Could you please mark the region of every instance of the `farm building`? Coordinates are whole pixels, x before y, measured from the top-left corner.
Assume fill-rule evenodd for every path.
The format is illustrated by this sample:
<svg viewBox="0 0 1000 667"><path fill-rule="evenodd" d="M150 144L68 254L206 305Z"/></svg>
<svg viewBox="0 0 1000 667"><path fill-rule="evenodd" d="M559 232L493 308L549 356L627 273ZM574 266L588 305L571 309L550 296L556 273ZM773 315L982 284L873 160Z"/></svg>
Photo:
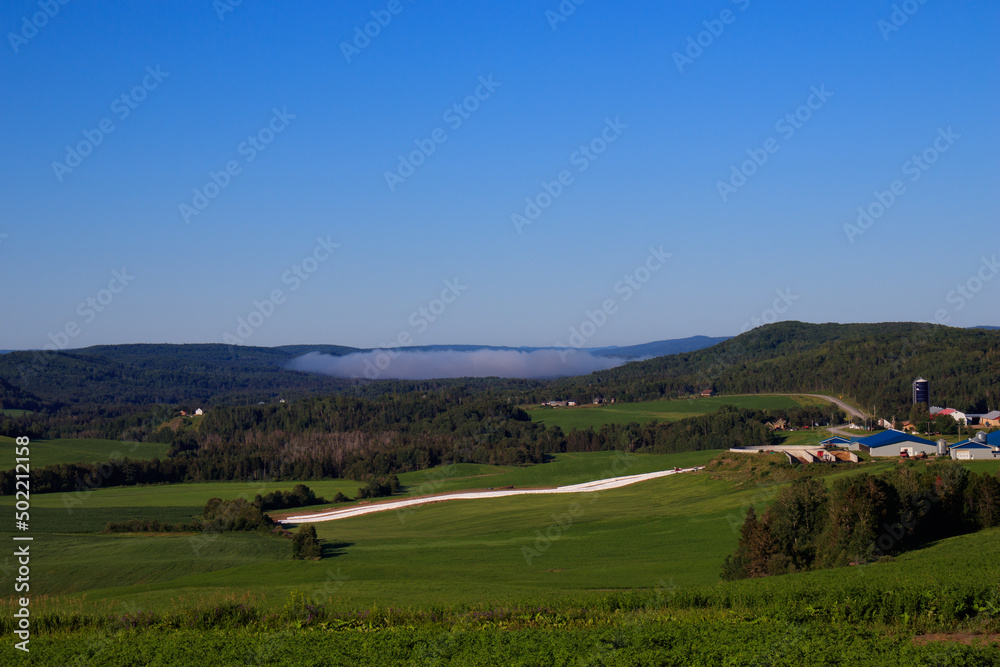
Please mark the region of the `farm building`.
<svg viewBox="0 0 1000 667"><path fill-rule="evenodd" d="M841 436L835 436L822 441L818 444L825 447L838 446L846 446L850 444L850 440Z"/></svg>
<svg viewBox="0 0 1000 667"><path fill-rule="evenodd" d="M779 431L777 430L783 431L787 429L787 423L785 419L781 418L773 422L766 422L765 426L772 430Z"/></svg>
<svg viewBox="0 0 1000 667"><path fill-rule="evenodd" d="M950 447L951 458L957 460L992 460L996 457L997 453L991 446L972 440L966 440Z"/></svg>
<svg viewBox="0 0 1000 667"><path fill-rule="evenodd" d="M995 410L990 412L982 414L968 414L967 417L969 425L978 425L992 427L1000 425L1000 411Z"/></svg>
<svg viewBox="0 0 1000 667"><path fill-rule="evenodd" d="M938 453L938 445L934 442L899 431L891 429L871 436L856 439L849 445L849 449L868 453L874 457L885 457L905 455L910 457L920 453L929 455Z"/></svg>
<svg viewBox="0 0 1000 667"><path fill-rule="evenodd" d="M700 395L702 396L700 397L710 397L715 396L716 392L714 388L710 388L702 391Z"/></svg>
<svg viewBox="0 0 1000 667"><path fill-rule="evenodd" d="M941 415L950 417L960 424L968 423L968 419L966 414L958 410L951 408L941 408L937 406L932 406L929 411L932 416L936 416Z"/></svg>
<svg viewBox="0 0 1000 667"><path fill-rule="evenodd" d="M951 447L951 458L958 460L991 460L1000 458L1000 432L988 433L980 431L975 437L958 443Z"/></svg>

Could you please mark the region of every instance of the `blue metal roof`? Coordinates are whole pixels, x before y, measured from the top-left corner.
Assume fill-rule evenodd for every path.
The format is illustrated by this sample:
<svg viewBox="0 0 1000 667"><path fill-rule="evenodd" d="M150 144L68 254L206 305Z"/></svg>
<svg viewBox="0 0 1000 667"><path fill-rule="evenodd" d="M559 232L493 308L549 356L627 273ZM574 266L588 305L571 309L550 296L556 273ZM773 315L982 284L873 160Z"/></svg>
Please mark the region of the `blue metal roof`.
<svg viewBox="0 0 1000 667"><path fill-rule="evenodd" d="M822 441L818 444L824 445L835 444L847 444L851 442L850 440L841 436L835 436Z"/></svg>
<svg viewBox="0 0 1000 667"><path fill-rule="evenodd" d="M966 440L955 444L951 446L951 449L993 449L989 445L970 440Z"/></svg>
<svg viewBox="0 0 1000 667"><path fill-rule="evenodd" d="M881 433L866 437L857 439L854 441L871 448L886 446L902 442L914 442L927 445L936 446L935 442L914 436L903 432L890 429Z"/></svg>
<svg viewBox="0 0 1000 667"><path fill-rule="evenodd" d="M1000 447L1000 431L990 433L986 434L986 443L981 443L974 439L967 439L953 445L952 448L958 447L973 442L988 445L992 447Z"/></svg>

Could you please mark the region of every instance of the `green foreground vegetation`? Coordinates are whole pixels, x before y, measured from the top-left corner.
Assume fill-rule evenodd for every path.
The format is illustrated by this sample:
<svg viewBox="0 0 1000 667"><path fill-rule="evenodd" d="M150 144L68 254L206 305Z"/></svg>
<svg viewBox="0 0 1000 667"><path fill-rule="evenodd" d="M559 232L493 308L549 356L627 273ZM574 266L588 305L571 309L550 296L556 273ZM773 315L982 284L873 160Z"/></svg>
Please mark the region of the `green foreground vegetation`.
<svg viewBox="0 0 1000 667"><path fill-rule="evenodd" d="M291 561L291 540L259 534L108 534L100 532L107 521L142 517L182 523L198 514L206 498L260 494L261 487L234 482L95 489L67 510L64 493L33 496L32 664L203 664L207 654L218 664L395 664L986 665L1000 661L1000 649L944 643L916 644L913 636L934 632L1000 633L1000 578L992 558L1000 533L997 529L942 540L884 563L745 581L718 583L724 556L735 548L746 509L772 502L787 482L786 472L763 457L749 458L729 474L685 473L594 494L546 495L446 502L315 525L324 547L322 560ZM405 496L493 486L554 486L610 476L705 464L719 452L649 455L600 452L556 455L549 463L521 468L460 464L400 475ZM357 491L355 480L309 482L318 495ZM827 479L892 468L894 461L840 468ZM14 600L7 598L0 622L8 637ZM997 474L999 462L978 462L975 467ZM9 561L0 564L7 589L12 577ZM285 481L263 490L293 486Z"/></svg>

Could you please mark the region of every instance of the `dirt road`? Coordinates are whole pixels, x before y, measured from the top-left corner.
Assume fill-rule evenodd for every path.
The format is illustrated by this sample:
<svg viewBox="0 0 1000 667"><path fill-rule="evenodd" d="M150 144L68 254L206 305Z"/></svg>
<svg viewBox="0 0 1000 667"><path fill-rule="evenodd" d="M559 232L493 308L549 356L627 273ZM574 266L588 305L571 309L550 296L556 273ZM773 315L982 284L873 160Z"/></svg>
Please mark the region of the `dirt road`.
<svg viewBox="0 0 1000 667"><path fill-rule="evenodd" d="M318 513L291 516L279 521L283 524L297 524L330 521L427 504L455 500L465 500L503 497L521 495L588 493L618 488L648 480L683 472L690 472L702 469L701 467L662 471L603 479L560 487L536 489L505 489L448 493L440 495L406 499L352 507L339 510L330 510Z"/></svg>

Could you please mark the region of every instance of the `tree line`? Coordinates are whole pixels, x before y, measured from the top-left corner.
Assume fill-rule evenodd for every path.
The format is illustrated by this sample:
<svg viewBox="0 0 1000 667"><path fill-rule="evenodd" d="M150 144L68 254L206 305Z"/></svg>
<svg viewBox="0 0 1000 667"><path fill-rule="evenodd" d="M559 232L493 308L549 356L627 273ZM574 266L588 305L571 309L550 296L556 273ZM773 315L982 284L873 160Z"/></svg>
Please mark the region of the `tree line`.
<svg viewBox="0 0 1000 667"><path fill-rule="evenodd" d="M829 488L823 481L812 478L798 479L784 490L759 518L753 506L748 509L735 552L726 558L722 571L722 579L762 577L806 570L866 563L893 556L937 539L1000 525L1000 480L997 475L970 472L968 468L950 459L928 463L906 462L889 471L876 475L865 473L835 480Z"/></svg>

